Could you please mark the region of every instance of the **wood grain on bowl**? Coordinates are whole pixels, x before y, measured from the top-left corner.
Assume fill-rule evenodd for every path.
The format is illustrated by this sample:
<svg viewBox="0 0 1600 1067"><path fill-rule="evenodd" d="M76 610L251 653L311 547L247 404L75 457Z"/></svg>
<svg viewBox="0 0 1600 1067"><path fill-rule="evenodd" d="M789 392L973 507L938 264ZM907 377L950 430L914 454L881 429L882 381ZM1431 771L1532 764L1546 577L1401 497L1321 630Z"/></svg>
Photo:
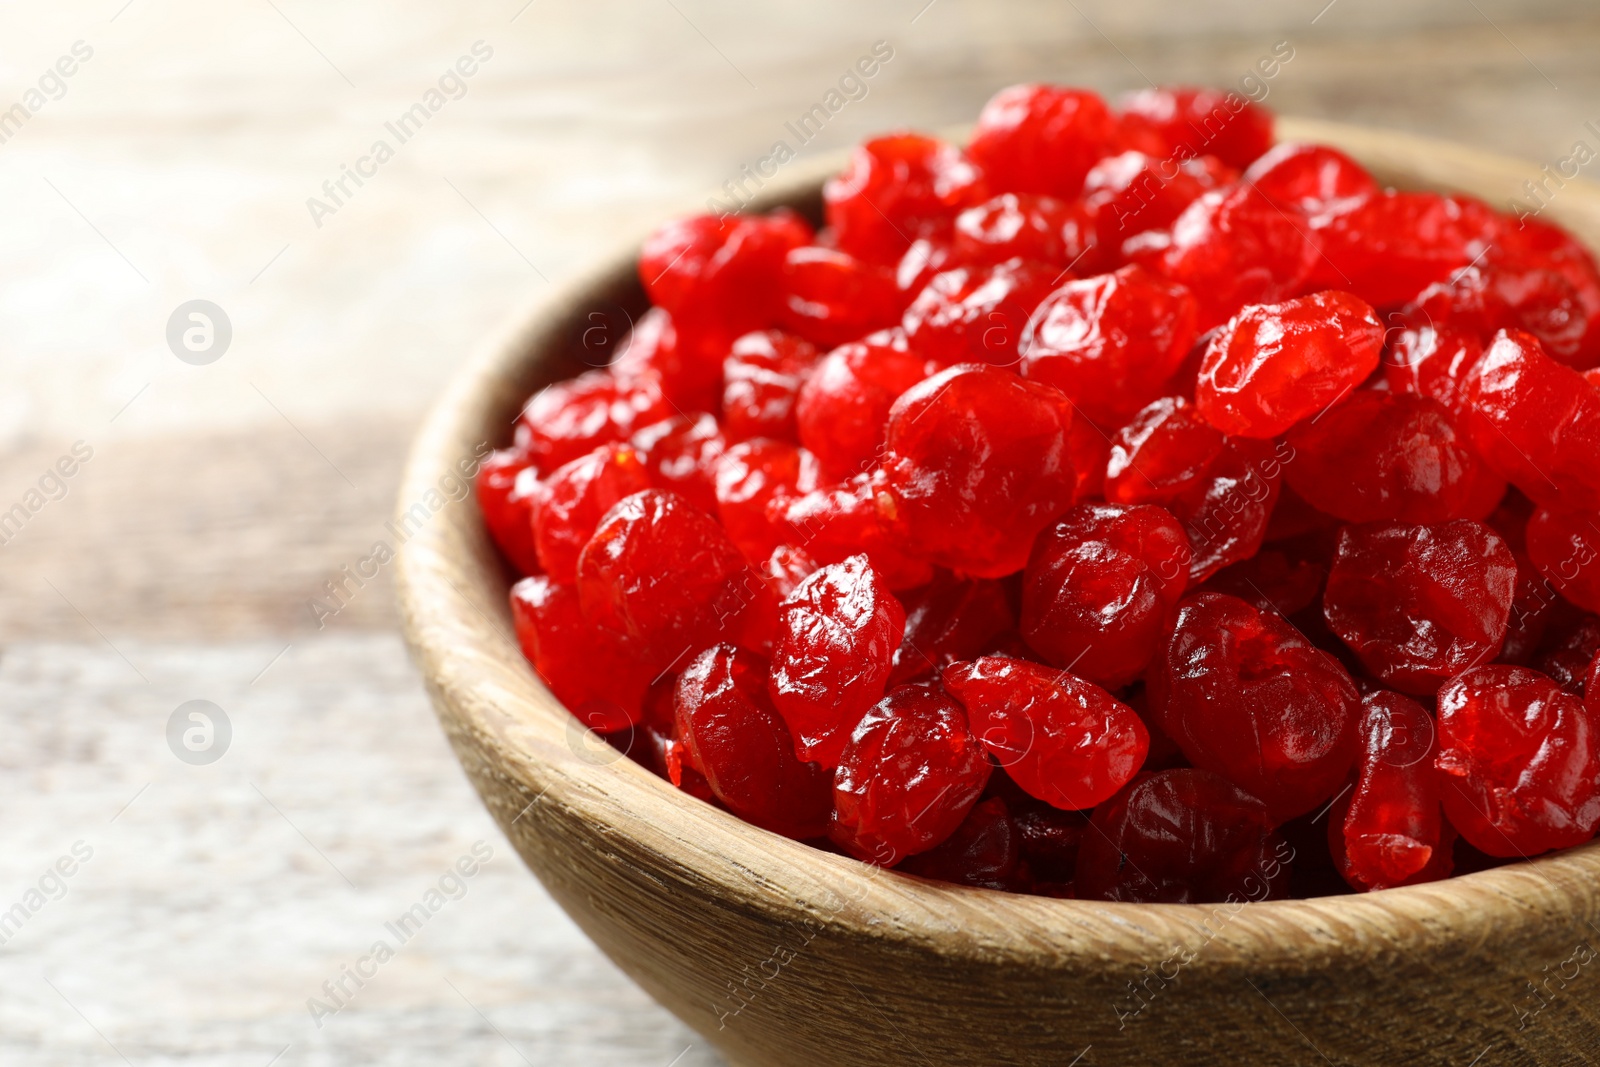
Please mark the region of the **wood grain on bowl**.
<svg viewBox="0 0 1600 1067"><path fill-rule="evenodd" d="M985 1064L1539 1064L1582 1061L1600 1047L1600 844L1438 883L1359 896L1230 905L1128 905L1056 900L958 888L885 872L769 834L691 798L589 737L538 682L510 635L506 576L473 508L443 510L404 545L398 571L405 631L454 750L487 805L531 869L597 944L648 992L745 1067ZM505 444L520 405L537 386L603 361L620 328L645 305L627 248L532 309L465 371L425 424L402 483L401 513L483 444ZM1502 206L1539 167L1399 134L1284 119L1280 136L1340 145L1391 184L1468 192ZM1571 181L1545 212L1593 247L1600 246L1600 188ZM829 160L769 188L759 207L789 204L814 213Z"/></svg>

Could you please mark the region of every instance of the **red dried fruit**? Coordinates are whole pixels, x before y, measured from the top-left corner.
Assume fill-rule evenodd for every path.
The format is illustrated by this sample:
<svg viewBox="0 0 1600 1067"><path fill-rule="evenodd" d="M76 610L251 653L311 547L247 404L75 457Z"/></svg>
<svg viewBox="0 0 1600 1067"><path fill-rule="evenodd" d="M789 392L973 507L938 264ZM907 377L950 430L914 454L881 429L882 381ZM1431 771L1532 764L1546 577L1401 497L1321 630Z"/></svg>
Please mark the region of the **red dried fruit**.
<svg viewBox="0 0 1600 1067"><path fill-rule="evenodd" d="M1458 520L1434 525L1371 524L1342 529L1324 597L1324 613L1330 626L1376 677L1405 692L1430 696L1450 677L1496 657L1507 627L1516 581L1516 562L1507 544L1490 528L1481 522Z"/></svg>
<svg viewBox="0 0 1600 1067"><path fill-rule="evenodd" d="M703 774L714 796L736 815L760 827L797 839L820 837L827 832L832 812L831 784L827 773L815 764L798 760L788 726L773 707L766 691L768 664L758 656L723 643L705 650L691 662L675 684L675 736L683 742L688 765Z"/></svg>
<svg viewBox="0 0 1600 1067"><path fill-rule="evenodd" d="M1517 579L1505 636L1496 662L1530 666L1543 641L1559 596L1524 553L1513 547L1512 551L1517 564Z"/></svg>
<svg viewBox="0 0 1600 1067"><path fill-rule="evenodd" d="M784 305L781 320L785 328L821 346L832 347L896 324L907 299L890 268L863 260L836 249L808 246L792 250L787 256L784 269Z"/></svg>
<svg viewBox="0 0 1600 1067"><path fill-rule="evenodd" d="M1225 433L1258 438L1278 436L1302 419L1319 413L1367 378L1378 366L1384 331L1371 307L1347 293L1328 291L1278 304L1249 307L1229 322L1210 343L1202 363L1195 399L1200 416Z"/></svg>
<svg viewBox="0 0 1600 1067"><path fill-rule="evenodd" d="M1381 191L1378 184L1367 171L1347 155L1331 147L1301 142L1283 142L1271 148L1249 165L1243 176L1243 182L1278 205L1298 212L1305 217L1310 228L1319 229Z"/></svg>
<svg viewBox="0 0 1600 1067"><path fill-rule="evenodd" d="M642 454L654 487L675 491L701 510L714 514L717 509L715 478L717 465L727 445L717 419L708 413L693 418L677 415L645 427L634 434L631 443Z"/></svg>
<svg viewBox="0 0 1600 1067"><path fill-rule="evenodd" d="M1480 455L1496 471L1541 504L1571 512L1600 513L1600 397L1600 387L1546 356L1536 338L1524 332L1503 330L1496 334L1481 360L1469 371L1462 391L1466 426Z"/></svg>
<svg viewBox="0 0 1600 1067"><path fill-rule="evenodd" d="M952 835L981 795L991 773L990 759L971 732L963 709L935 685L904 685L889 692L857 723L842 751L833 780L834 822L829 836L849 853L882 866L893 866L907 856L925 852Z"/></svg>
<svg viewBox="0 0 1600 1067"><path fill-rule="evenodd" d="M735 441L758 437L793 440L796 434L794 408L798 393L820 356L815 346L802 338L776 331L761 331L744 335L735 341L724 364L722 404L723 421L728 438Z"/></svg>
<svg viewBox="0 0 1600 1067"><path fill-rule="evenodd" d="M909 557L878 510L878 486L870 475L856 475L835 486L777 501L768 508L768 516L776 521L776 528L786 541L803 544L807 552L820 563L836 563L864 551L891 590L910 589L924 584L933 578L933 569L927 562Z"/></svg>
<svg viewBox="0 0 1600 1067"><path fill-rule="evenodd" d="M1358 888L1377 889L1416 883L1418 876L1441 877L1435 855L1444 844L1445 828L1441 814L1439 785L1433 764L1438 734L1432 716L1419 703L1395 693L1380 690L1363 698L1359 734L1362 746L1357 762L1357 775L1348 809L1341 822L1345 877Z"/></svg>
<svg viewBox="0 0 1600 1067"><path fill-rule="evenodd" d="M818 478L814 462L805 451L785 442L768 439L756 439L730 446L717 461L714 484L718 515L729 536L751 564L765 561L783 540L784 532L768 511L769 505L778 498L810 491Z"/></svg>
<svg viewBox="0 0 1600 1067"><path fill-rule="evenodd" d="M518 417L515 434L516 446L530 456L539 470L549 471L593 451L600 444L627 439L640 428L672 415L671 405L662 394L658 379L648 375L624 381L607 370L594 370L547 387L534 394Z"/></svg>
<svg viewBox="0 0 1600 1067"><path fill-rule="evenodd" d="M1569 602L1590 611L1600 611L1600 514L1572 514L1542 508L1535 512L1526 529L1528 555L1539 571Z"/></svg>
<svg viewBox="0 0 1600 1067"><path fill-rule="evenodd" d="M1096 241L1091 216L1081 202L1064 201L1051 196L1023 193L1005 193L962 212L957 218L950 253L955 262L965 265L991 265L1018 258L1060 267L1076 266Z"/></svg>
<svg viewBox="0 0 1600 1067"><path fill-rule="evenodd" d="M1124 97L1120 102L1124 117L1137 116L1162 136L1170 153L1182 159L1204 154L1214 155L1235 168L1245 168L1272 145L1274 122L1272 114L1236 92L1188 87L1165 87L1140 90Z"/></svg>
<svg viewBox="0 0 1600 1067"><path fill-rule="evenodd" d="M1578 369L1600 364L1600 272L1591 253L1566 232L1532 218L1520 218L1517 227L1503 226L1486 259L1486 298L1504 326L1525 330L1538 337L1551 358Z"/></svg>
<svg viewBox="0 0 1600 1067"><path fill-rule="evenodd" d="M957 578L940 570L931 582L898 595L906 613L906 626L901 645L895 652L889 684L896 685L923 678L957 661L972 659L992 649L1000 638L1015 628L1015 617L1002 585L994 580Z"/></svg>
<svg viewBox="0 0 1600 1067"><path fill-rule="evenodd" d="M1147 903L1206 903L1256 901L1286 896L1292 851L1273 831L1273 822L1264 803L1214 773L1183 767L1143 777L1095 811L1079 850L1075 886L1079 899Z"/></svg>
<svg viewBox="0 0 1600 1067"><path fill-rule="evenodd" d="M608 512L578 558L577 586L584 617L598 626L626 635L638 646L641 663L658 673L737 630L759 583L733 543L717 522L673 492L649 489L623 499Z"/></svg>
<svg viewBox="0 0 1600 1067"><path fill-rule="evenodd" d="M1020 370L1024 377L1062 389L1089 419L1118 425L1163 394L1163 385L1171 378L1195 339L1196 303L1187 289L1132 264L1110 274L1070 281L1056 289L1036 308L1022 336Z"/></svg>
<svg viewBox="0 0 1600 1067"><path fill-rule="evenodd" d="M1071 505L1076 482L1066 441L1072 418L1070 401L1056 389L1024 381L1010 372L984 365L958 365L912 387L896 401L889 415L884 489L878 504L902 534L906 551L935 564L980 577L999 577L1022 569L1036 534Z"/></svg>
<svg viewBox="0 0 1600 1067"><path fill-rule="evenodd" d="M1573 611L1569 614L1562 611L1565 603L1558 603L1552 614L1549 632L1532 666L1541 673L1549 677L1568 693L1580 697L1585 695L1585 676L1591 659L1600 653L1600 616Z"/></svg>
<svg viewBox="0 0 1600 1067"><path fill-rule="evenodd" d="M1317 648L1281 617L1224 594L1198 593L1182 602L1174 631L1151 664L1146 686L1155 719L1195 766L1216 772L1265 801L1279 822L1312 809L1329 799L1343 783L1355 758L1360 697L1353 681L1336 659Z"/></svg>
<svg viewBox="0 0 1600 1067"><path fill-rule="evenodd" d="M543 482L534 500L533 527L535 544L543 569L555 582L571 585L576 579L578 557L604 515L622 498L650 487L651 481L644 458L630 444L610 443L557 469Z"/></svg>
<svg viewBox="0 0 1600 1067"><path fill-rule="evenodd" d="M1190 547L1179 521L1164 509L1149 505L1081 504L1066 513L1058 523L1039 536L1024 574L1020 630L1030 646L1046 661L1110 690L1123 687L1141 676L1166 629L1187 583Z"/></svg>
<svg viewBox="0 0 1600 1067"><path fill-rule="evenodd" d="M1442 776L1443 803L1448 818L1470 844L1492 856L1529 856L1553 849L1573 846L1591 838L1600 822L1600 739L1585 707L1548 678L1528 668L1496 665L1476 668L1457 677L1439 692L1439 750L1435 763Z"/></svg>
<svg viewBox="0 0 1600 1067"><path fill-rule="evenodd" d="M1001 656L986 656L975 661L954 664L942 671L942 683L966 708L973 732L1019 787L1036 798L1063 809L1085 810L1107 799L1132 778L1146 758L1149 736L1137 714L1102 688L1069 673L1024 660Z"/></svg>
<svg viewBox="0 0 1600 1067"><path fill-rule="evenodd" d="M715 409L722 382L721 351L705 351L694 338L681 341L670 315L663 308L653 307L644 313L623 340L609 369L625 391L643 382L646 389L653 383L670 405L685 411L709 411ZM596 325L589 328L604 332L604 326Z"/></svg>
<svg viewBox="0 0 1600 1067"><path fill-rule="evenodd" d="M476 492L478 503L491 538L519 574L533 574L541 570L533 540L532 501L538 482L531 457L518 449L502 449L489 454L481 463L476 478Z"/></svg>
<svg viewBox="0 0 1600 1067"><path fill-rule="evenodd" d="M1068 433L1068 450L1076 476L1074 501L1099 500L1103 495L1105 473L1111 445L1110 436L1087 417L1075 417Z"/></svg>
<svg viewBox="0 0 1600 1067"><path fill-rule="evenodd" d="M641 719L646 691L654 674L641 665L636 650L622 635L588 626L580 611L578 594L572 587L559 585L543 575L521 579L510 590L510 604L515 631L522 651L554 695L585 725L604 734L623 729Z"/></svg>
<svg viewBox="0 0 1600 1067"><path fill-rule="evenodd" d="M1370 197L1351 210L1336 217L1318 232L1321 252L1313 285L1349 291L1375 307L1394 307L1414 298L1430 285L1473 263L1502 231L1499 221L1489 208L1476 200L1433 193L1387 190Z"/></svg>
<svg viewBox="0 0 1600 1067"><path fill-rule="evenodd" d="M779 633L775 645L769 682L769 694L794 735L797 755L802 759L835 767L845 744L865 713L883 696L894 652L901 643L905 623L904 610L863 555L823 567L804 580L781 605Z"/></svg>
<svg viewBox="0 0 1600 1067"><path fill-rule="evenodd" d="M1004 88L987 102L979 116L967 149L972 159L982 168L995 192L1040 193L1065 198L1077 197L1089 168L1104 155L1115 133L1115 121L1102 99L1092 92L1042 84L1025 84Z"/></svg>
<svg viewBox="0 0 1600 1067"><path fill-rule="evenodd" d="M1031 315L1063 273L1053 267L1015 258L992 266L961 266L935 275L907 308L901 322L910 350L942 367L969 361L1010 367L1017 362L1017 346Z"/></svg>
<svg viewBox="0 0 1600 1067"><path fill-rule="evenodd" d="M878 334L840 347L825 355L800 391L796 406L799 440L815 455L823 471L831 478L842 479L870 468L881 455L890 408L898 397L926 376L926 361L906 348L902 333Z"/></svg>
<svg viewBox="0 0 1600 1067"><path fill-rule="evenodd" d="M989 198L983 172L958 148L940 140L916 133L900 133L867 141L853 149L843 173L828 180L823 187L824 214L841 250L873 263L894 264L915 238L949 228L959 211Z"/></svg>
<svg viewBox="0 0 1600 1067"><path fill-rule="evenodd" d="M906 873L960 885L1017 892L1026 884L1020 853L1021 836L1002 799L995 796L976 805L952 835L935 848L907 859L898 869Z"/></svg>
<svg viewBox="0 0 1600 1067"><path fill-rule="evenodd" d="M1133 150L1102 159L1089 171L1084 183L1084 206L1093 217L1098 244L1107 255L1117 256L1125 239L1145 231L1168 227L1200 194L1236 180L1239 172L1209 155L1188 159L1160 158Z"/></svg>
<svg viewBox="0 0 1600 1067"><path fill-rule="evenodd" d="M1321 511L1355 523L1383 520L1433 524L1459 518L1482 518L1504 492L1504 482L1485 468L1443 405L1430 398L1409 393L1359 389L1314 420L1300 423L1286 435L1296 459L1285 466L1285 477L1302 498Z"/></svg>
<svg viewBox="0 0 1600 1067"><path fill-rule="evenodd" d="M1390 314L1389 347L1383 362L1384 379L1391 390L1430 397L1454 413L1461 412L1461 389L1466 376L1482 357L1484 346L1477 330L1453 317L1437 314L1425 292L1423 301Z"/></svg>

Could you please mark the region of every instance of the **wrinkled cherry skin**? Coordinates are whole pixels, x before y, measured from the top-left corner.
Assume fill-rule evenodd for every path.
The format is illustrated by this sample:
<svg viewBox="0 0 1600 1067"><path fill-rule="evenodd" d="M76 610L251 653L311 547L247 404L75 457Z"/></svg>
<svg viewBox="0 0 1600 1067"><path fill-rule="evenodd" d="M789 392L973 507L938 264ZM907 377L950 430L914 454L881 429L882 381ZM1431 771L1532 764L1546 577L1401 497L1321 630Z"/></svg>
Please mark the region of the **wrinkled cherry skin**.
<svg viewBox="0 0 1600 1067"><path fill-rule="evenodd" d="M784 539L784 532L769 514L769 505L780 498L805 492L813 488L817 477L814 461L802 450L787 442L759 438L733 445L716 462L714 486L718 515L727 535L752 564L766 560Z"/></svg>
<svg viewBox="0 0 1600 1067"><path fill-rule="evenodd" d="M1528 555L1539 571L1568 601L1586 610L1600 612L1600 513L1580 514L1567 513L1541 508L1530 519L1526 532Z"/></svg>
<svg viewBox="0 0 1600 1067"><path fill-rule="evenodd" d="M1570 847L1588 840L1600 824L1600 737L1588 710L1548 678L1528 668L1494 665L1473 669L1453 679L1439 694L1439 750L1435 763L1442 776L1443 806L1448 817L1470 844L1491 856L1532 856L1551 849Z"/></svg>
<svg viewBox="0 0 1600 1067"><path fill-rule="evenodd" d="M1443 404L1418 394L1359 389L1313 421L1301 422L1286 437L1296 459L1285 467L1285 478L1301 497L1317 509L1349 522L1394 521L1426 524L1462 518L1482 519L1504 494L1505 482L1486 468Z"/></svg>
<svg viewBox="0 0 1600 1067"><path fill-rule="evenodd" d="M828 180L823 187L824 214L841 250L872 263L893 265L914 239L927 233L947 232L958 212L986 200L989 195L982 171L958 148L940 140L915 133L898 133L864 142L853 149L843 173Z"/></svg>
<svg viewBox="0 0 1600 1067"><path fill-rule="evenodd" d="M1216 903L1276 899L1287 895L1289 867L1294 852L1273 832L1273 820L1264 804L1217 774L1184 767L1142 777L1095 812L1079 849L1075 886L1079 899L1147 903Z"/></svg>
<svg viewBox="0 0 1600 1067"><path fill-rule="evenodd" d="M886 266L868 262L838 250L807 245L790 251L784 265L784 302L781 321L788 330L820 346L831 347L859 338L873 331L892 326L898 319L906 300L893 271Z"/></svg>
<svg viewBox="0 0 1600 1067"><path fill-rule="evenodd" d="M789 729L772 706L766 690L768 664L760 657L725 643L704 650L676 680L674 737L683 743L688 765L703 775L713 794L733 813L758 826L799 840L825 835L833 809L829 777L821 767L797 759Z"/></svg>
<svg viewBox="0 0 1600 1067"><path fill-rule="evenodd" d="M1119 100L1124 119L1136 118L1163 137L1167 153L1183 160L1198 155L1213 155L1234 168L1246 168L1273 144L1274 119L1272 113L1232 91L1185 87L1167 87L1139 90Z"/></svg>
<svg viewBox="0 0 1600 1067"><path fill-rule="evenodd" d="M1600 366L1600 270L1590 252L1568 233L1532 218L1520 219L1517 226L1503 226L1497 242L1487 258L1486 299L1498 309L1504 326L1523 329L1539 337L1550 357L1575 368Z"/></svg>
<svg viewBox="0 0 1600 1067"><path fill-rule="evenodd" d="M1496 239L1500 228L1493 212L1479 201L1433 193L1388 190L1369 197L1351 210L1336 217L1318 232L1321 251L1313 284L1347 290L1376 307L1394 307L1414 298L1429 285L1446 280L1454 272L1469 265Z"/></svg>
<svg viewBox="0 0 1600 1067"><path fill-rule="evenodd" d="M1496 657L1507 629L1517 576L1515 559L1503 539L1485 524L1465 519L1435 525L1373 524L1345 527L1341 532L1324 596L1324 614L1332 630L1353 650L1370 673L1404 692L1430 697L1447 679Z"/></svg>
<svg viewBox="0 0 1600 1067"><path fill-rule="evenodd" d="M794 410L797 394L820 356L815 346L800 337L773 330L746 334L735 341L724 364L722 406L724 429L728 439L733 442L759 436L794 441L796 432Z"/></svg>
<svg viewBox="0 0 1600 1067"><path fill-rule="evenodd" d="M872 475L856 475L837 485L774 501L768 508L769 518L774 518L785 541L801 545L820 563L838 563L863 551L891 590L911 589L931 581L934 571L930 563L910 557L880 512L878 502L879 483Z"/></svg>
<svg viewBox="0 0 1600 1067"><path fill-rule="evenodd" d="M540 566L533 539L532 506L537 480L532 458L518 449L500 449L487 456L479 467L475 485L477 499L491 538L520 575L539 573Z"/></svg>
<svg viewBox="0 0 1600 1067"><path fill-rule="evenodd" d="M1011 816L1006 800L996 796L982 801L971 810L967 817L945 841L926 852L910 857L898 867L901 872L964 886L1016 892L1028 890L1030 882L1021 850L1024 842L1020 827Z"/></svg>
<svg viewBox="0 0 1600 1067"><path fill-rule="evenodd" d="M622 635L589 625L581 614L577 591L555 583L544 575L521 579L510 590L510 604L515 631L523 653L552 692L583 724L603 734L621 730L641 720L644 698L654 673L642 665L636 648Z"/></svg>
<svg viewBox="0 0 1600 1067"><path fill-rule="evenodd" d="M1115 133L1115 120L1103 100L1092 92L1042 84L1026 84L1006 87L984 104L968 146L969 156L983 169L994 192L1039 193L1069 199L1079 195L1087 171L1105 154Z"/></svg>
<svg viewBox="0 0 1600 1067"><path fill-rule="evenodd" d="M1149 747L1149 735L1138 715L1102 688L1069 673L1024 660L1001 656L986 656L975 661L952 664L941 673L943 684L965 706L974 734L1018 786L1031 795L1060 809L1085 810L1109 798L1133 777L1143 763Z"/></svg>
<svg viewBox="0 0 1600 1067"><path fill-rule="evenodd" d="M986 579L961 579L939 570L932 581L898 595L906 613L906 628L901 645L894 656L890 685L896 685L930 676L953 662L975 658L993 649L1002 637L1016 628L1016 620L1004 589L998 581Z"/></svg>
<svg viewBox="0 0 1600 1067"><path fill-rule="evenodd" d="M533 503L533 525L535 546L544 571L556 582L569 585L575 582L579 555L603 516L621 499L652 486L645 460L630 444L610 443L557 469L542 483Z"/></svg>
<svg viewBox="0 0 1600 1067"><path fill-rule="evenodd" d="M1028 382L1007 371L984 365L956 365L912 387L896 401L889 415L883 489L878 498L880 508L902 534L907 551L934 564L979 577L1000 577L1023 568L1035 535L1071 505L1076 486L1067 439L1072 419L1070 401L1056 389Z"/></svg>
<svg viewBox="0 0 1600 1067"><path fill-rule="evenodd" d="M1347 155L1331 147L1301 142L1283 142L1271 148L1249 165L1243 176L1244 182L1276 204L1300 212L1311 228L1318 229L1380 192L1379 184L1367 171Z"/></svg>
<svg viewBox="0 0 1600 1067"><path fill-rule="evenodd" d="M1549 631L1531 666L1552 679L1565 691L1576 696L1583 697L1595 691L1585 689L1587 667L1600 652L1600 616L1575 612L1567 614L1560 610L1562 606L1559 602L1552 614Z"/></svg>
<svg viewBox="0 0 1600 1067"><path fill-rule="evenodd" d="M1196 302L1187 289L1132 264L1113 273L1070 281L1059 287L1037 306L1022 336L1020 370L1024 377L1060 388L1090 420L1119 425L1159 396L1195 340Z"/></svg>
<svg viewBox="0 0 1600 1067"><path fill-rule="evenodd" d="M883 696L894 653L904 636L904 610L862 554L824 567L807 577L780 606L779 626L768 684L771 698L793 733L798 757L832 769L861 717Z"/></svg>
<svg viewBox="0 0 1600 1067"><path fill-rule="evenodd" d="M980 362L1009 367L1017 362L1017 347L1034 309L1044 299L1061 273L1051 266L1015 258L992 266L960 266L935 275L907 308L901 323L910 350L938 365L947 366L964 362Z"/></svg>
<svg viewBox="0 0 1600 1067"><path fill-rule="evenodd" d="M1477 328L1444 313L1430 296L1431 288L1419 302L1389 314L1388 348L1383 361L1384 378L1391 391L1417 394L1436 400L1459 418L1464 418L1461 394L1467 374L1482 358L1485 346Z"/></svg>
<svg viewBox="0 0 1600 1067"><path fill-rule="evenodd" d="M1520 331L1503 330L1496 334L1481 360L1470 370L1462 392L1467 413L1464 421L1478 452L1491 467L1537 502L1567 511L1595 513L1600 510L1600 387L1546 356L1536 338Z"/></svg>
<svg viewBox="0 0 1600 1067"><path fill-rule="evenodd" d="M843 345L824 356L799 392L796 407L799 441L815 455L825 475L839 480L864 471L880 458L890 409L900 395L927 376L926 360L908 350L902 332L874 334L860 341Z"/></svg>
<svg viewBox="0 0 1600 1067"><path fill-rule="evenodd" d="M888 693L857 723L842 751L833 784L834 821L829 836L850 854L882 866L892 866L908 856L929 850L953 834L982 793L993 768L987 754L972 733L964 709L935 685L904 685Z"/></svg>
<svg viewBox="0 0 1600 1067"><path fill-rule="evenodd" d="M1250 307L1231 320L1211 342L1203 358L1195 399L1199 415L1225 433L1260 438L1279 436L1302 419L1317 414L1368 377L1377 368L1385 330L1370 305L1347 293L1327 291L1277 304Z"/></svg>
<svg viewBox="0 0 1600 1067"><path fill-rule="evenodd" d="M715 476L717 465L728 444L715 417L707 412L693 418L677 415L645 427L634 434L630 442L642 455L654 487L676 491L699 509L716 514Z"/></svg>
<svg viewBox="0 0 1600 1067"><path fill-rule="evenodd" d="M962 212L956 219L950 254L955 263L966 265L991 265L1018 258L1063 268L1087 264L1086 252L1097 242L1088 210L1079 202L1061 200L1051 196L1023 193L1004 193Z"/></svg>
<svg viewBox="0 0 1600 1067"><path fill-rule="evenodd" d="M760 584L733 542L713 518L670 491L648 489L625 498L607 512L579 557L577 572L579 598L586 620L628 637L638 646L641 661L658 672L737 629Z"/></svg>
<svg viewBox="0 0 1600 1067"><path fill-rule="evenodd" d="M1190 553L1188 540L1179 522L1165 509L1149 505L1078 504L1038 538L1023 577L1021 631L1028 644L1046 661L1107 689L1118 689L1141 677L1186 587Z"/></svg>
<svg viewBox="0 0 1600 1067"><path fill-rule="evenodd" d="M1439 782L1433 763L1437 748L1437 730L1431 714L1417 702L1394 692L1378 691L1364 697L1359 732L1361 746L1351 798L1341 826L1345 864L1342 872L1355 888L1378 889L1413 883L1425 872L1438 878L1436 855L1446 837L1441 815Z"/></svg>
<svg viewBox="0 0 1600 1067"><path fill-rule="evenodd" d="M547 472L588 453L603 443L628 439L636 430L674 414L657 378L648 375L626 381L603 368L552 384L534 394L518 417L515 433L516 446L531 457L538 470Z"/></svg>
<svg viewBox="0 0 1600 1067"><path fill-rule="evenodd" d="M1264 800L1278 822L1317 808L1339 789L1355 759L1360 696L1352 679L1335 658L1312 645L1283 618L1225 594L1199 593L1184 599L1174 631L1150 666L1146 689L1158 724L1181 748L1192 764L1220 774Z"/></svg>
<svg viewBox="0 0 1600 1067"><path fill-rule="evenodd" d="M1167 227L1201 194L1237 179L1239 173L1210 155L1189 159L1158 158L1135 150L1102 159L1085 178L1083 203L1093 217L1099 246L1109 255L1119 254L1124 240L1145 231Z"/></svg>
<svg viewBox="0 0 1600 1067"><path fill-rule="evenodd" d="M715 410L722 383L721 350L707 351L693 339L680 340L677 329L669 313L661 307L652 307L643 314L623 340L608 370L624 390L646 388L653 384L668 402L667 408L690 412Z"/></svg>

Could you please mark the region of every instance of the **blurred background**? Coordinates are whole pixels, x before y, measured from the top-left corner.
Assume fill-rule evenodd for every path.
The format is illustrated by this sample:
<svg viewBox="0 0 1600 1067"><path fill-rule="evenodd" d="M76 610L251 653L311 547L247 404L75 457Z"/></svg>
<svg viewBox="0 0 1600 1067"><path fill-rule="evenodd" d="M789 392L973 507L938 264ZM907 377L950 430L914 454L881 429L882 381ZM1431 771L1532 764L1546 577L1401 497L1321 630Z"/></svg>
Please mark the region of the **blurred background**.
<svg viewBox="0 0 1600 1067"><path fill-rule="evenodd" d="M1230 0L1202 5L1139 0L886 0L777 6L713 0L236 0L63 0L0 7L0 731L0 1063L213 1065L438 1064L700 1067L720 1061L616 971L545 896L481 809L449 753L396 633L389 568L364 581L320 628L312 604L382 537L410 435L453 372L511 316L575 270L668 214L691 210L769 148L879 41L894 54L801 154L830 152L876 130L966 123L1000 86L1046 79L1115 93L1155 82L1232 85L1283 40L1293 49L1263 102L1276 110L1450 138L1529 159L1530 179L1600 125L1600 11L1591 0ZM350 971L430 891L443 901L387 960ZM396 136L388 127L418 104L438 104Z"/></svg>

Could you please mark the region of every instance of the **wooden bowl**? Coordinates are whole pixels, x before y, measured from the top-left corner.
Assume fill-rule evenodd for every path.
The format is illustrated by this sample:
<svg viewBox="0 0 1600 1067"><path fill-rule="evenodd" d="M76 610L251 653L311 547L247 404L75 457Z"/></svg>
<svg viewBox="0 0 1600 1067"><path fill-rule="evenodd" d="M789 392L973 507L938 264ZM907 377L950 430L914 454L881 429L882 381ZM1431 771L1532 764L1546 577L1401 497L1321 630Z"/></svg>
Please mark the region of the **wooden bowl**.
<svg viewBox="0 0 1600 1067"><path fill-rule="evenodd" d="M1056 900L953 887L875 869L759 830L686 795L585 733L533 675L511 634L506 577L471 500L449 505L439 493L483 445L504 445L521 404L536 387L607 358L618 328L645 306L630 247L536 305L464 372L430 415L411 455L400 498L400 524L409 534L397 567L405 633L456 755L504 832L552 895L615 963L730 1060L746 1067L1135 1064L1545 1064L1575 1061L1600 1049L1600 925L1600 844L1428 885L1357 896L1230 905L1132 905ZM1502 206L1539 167L1405 135L1285 119L1280 136L1341 146L1393 185L1460 190ZM1594 246L1600 241L1600 188L1570 181L1544 212ZM816 215L822 168L771 182L756 207L790 204Z"/></svg>

